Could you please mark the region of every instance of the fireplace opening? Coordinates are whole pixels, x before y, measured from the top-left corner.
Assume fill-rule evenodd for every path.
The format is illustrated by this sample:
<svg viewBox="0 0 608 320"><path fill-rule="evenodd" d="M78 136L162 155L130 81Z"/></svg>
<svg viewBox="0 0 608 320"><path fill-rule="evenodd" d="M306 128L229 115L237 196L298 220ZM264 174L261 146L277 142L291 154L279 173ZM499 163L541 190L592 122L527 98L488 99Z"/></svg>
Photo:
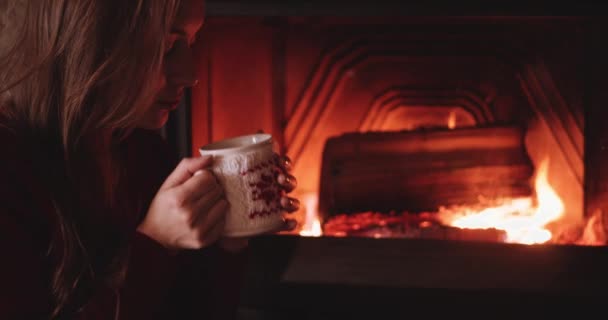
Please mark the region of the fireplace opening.
<svg viewBox="0 0 608 320"><path fill-rule="evenodd" d="M360 17L294 16L266 17L245 15L209 17L204 30L205 44L196 49L201 83L191 92L191 151L210 141L261 130L274 134L279 151L291 156L300 185L295 194L305 202L296 216L300 226L295 235L410 237L505 241L509 242L596 245L606 244L604 210L590 206L585 190L589 174L585 167L585 100L588 96L589 19L583 16L500 16Z"/></svg>
<svg viewBox="0 0 608 320"><path fill-rule="evenodd" d="M602 122L608 115L604 108L606 42L602 39L608 27L589 11L559 16L521 14L509 15L491 10L485 15L434 15L432 8L402 4L404 12L392 7L380 14L328 15L324 8L335 13L336 1L305 8L311 15L294 15L289 4L258 7L237 1L209 2L209 15L199 42L194 48L200 82L189 94L185 108L172 117L168 134L182 137L178 142L184 155L194 155L200 146L215 140L261 131L273 133L278 151L291 157L299 184L294 193L302 202L297 230L251 240L252 258L242 299L243 313L284 316L301 309L304 297L316 296L317 306L330 315L345 315L350 303L361 304L371 315L380 308L394 309L397 296L420 302L428 298L444 305L481 303L516 309L515 299L534 299L542 311L548 305L584 305L601 300L606 285L608 216L606 174L608 131ZM378 293L382 298L371 298L366 292Z"/></svg>
<svg viewBox="0 0 608 320"><path fill-rule="evenodd" d="M605 245L605 234L601 213L585 218L580 212L566 212L565 202L550 183L548 174L551 163L550 155L542 155L536 164L531 160L524 141L524 129L513 127L484 127L452 128L449 118L443 129L349 133L328 139L324 149L319 193L305 194L301 229L295 233L305 236L333 236L340 237L357 236L377 238L411 238L505 242L528 244L552 243L556 244Z"/></svg>

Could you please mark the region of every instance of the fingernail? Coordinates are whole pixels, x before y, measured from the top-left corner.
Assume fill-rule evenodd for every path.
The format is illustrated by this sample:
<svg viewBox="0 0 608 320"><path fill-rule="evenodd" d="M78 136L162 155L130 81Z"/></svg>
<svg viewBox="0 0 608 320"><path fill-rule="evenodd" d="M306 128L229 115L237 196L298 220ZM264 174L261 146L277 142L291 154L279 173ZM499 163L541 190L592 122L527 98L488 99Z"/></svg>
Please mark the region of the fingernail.
<svg viewBox="0 0 608 320"><path fill-rule="evenodd" d="M292 198L289 198L289 205L293 207L299 207L300 203L300 201L296 199Z"/></svg>
<svg viewBox="0 0 608 320"><path fill-rule="evenodd" d="M297 226L297 222L294 220L288 220L287 223L287 227L289 230L293 229Z"/></svg>
<svg viewBox="0 0 608 320"><path fill-rule="evenodd" d="M286 158L284 160L284 167L289 170L290 169L292 168L292 163L290 159Z"/></svg>
<svg viewBox="0 0 608 320"><path fill-rule="evenodd" d="M290 185L292 183L292 179L287 175L285 174L281 174L279 177L280 181L282 185Z"/></svg>
<svg viewBox="0 0 608 320"><path fill-rule="evenodd" d="M287 175L286 177L286 181L288 184L293 186L294 187L298 186L297 185L297 181L295 177L290 175Z"/></svg>

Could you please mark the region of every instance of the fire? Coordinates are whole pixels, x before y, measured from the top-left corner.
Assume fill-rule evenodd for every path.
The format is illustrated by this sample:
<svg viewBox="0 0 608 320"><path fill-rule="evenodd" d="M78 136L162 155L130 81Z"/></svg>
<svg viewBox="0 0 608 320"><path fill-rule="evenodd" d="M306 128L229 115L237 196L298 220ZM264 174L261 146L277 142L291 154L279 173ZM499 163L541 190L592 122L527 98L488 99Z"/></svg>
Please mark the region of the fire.
<svg viewBox="0 0 608 320"><path fill-rule="evenodd" d="M448 122L447 124L449 129L455 129L456 127L456 113L453 111L451 111L449 115Z"/></svg>
<svg viewBox="0 0 608 320"><path fill-rule="evenodd" d="M438 212L419 215L411 215L407 213L400 215L375 214L345 215L335 216L327 222L326 227L330 225L328 236L347 236L350 231L359 231L359 222L367 227L365 233L376 238L399 236L403 237L403 227L392 230L389 225L409 225L409 220L422 219L420 226L421 230L428 227L430 231L437 224L452 228L500 231L500 241L525 244L539 244L551 241L559 243L563 234L554 234L546 227L551 223L559 220L564 215L565 207L562 200L548 182L548 159L544 159L538 167L534 181L535 197L508 198L488 201L482 200L477 205L457 206L446 208L440 208ZM301 196L304 212L302 227L297 233L302 236L313 237L319 237L324 234L320 219L317 212L318 198L317 193L309 193ZM572 240L566 242L587 245L597 245L606 243L608 235L596 230L602 229L604 216L601 212L590 219L578 241Z"/></svg>
<svg viewBox="0 0 608 320"><path fill-rule="evenodd" d="M564 205L562 201L552 188L547 179L548 159L545 159L539 166L535 180L536 202L532 197L503 200L500 205L485 208L478 211L467 208L461 208L458 213L453 210L441 213L442 220L447 224L456 227L470 229L488 229L492 228L503 230L507 233L506 242L529 244L535 244L544 243L552 239L552 233L545 227L551 222L558 220L564 214Z"/></svg>
<svg viewBox="0 0 608 320"><path fill-rule="evenodd" d="M299 234L302 236L315 237L320 237L322 234L322 229L320 220L317 212L318 196L316 193L311 193L303 196L302 199L304 204L305 210L305 221Z"/></svg>

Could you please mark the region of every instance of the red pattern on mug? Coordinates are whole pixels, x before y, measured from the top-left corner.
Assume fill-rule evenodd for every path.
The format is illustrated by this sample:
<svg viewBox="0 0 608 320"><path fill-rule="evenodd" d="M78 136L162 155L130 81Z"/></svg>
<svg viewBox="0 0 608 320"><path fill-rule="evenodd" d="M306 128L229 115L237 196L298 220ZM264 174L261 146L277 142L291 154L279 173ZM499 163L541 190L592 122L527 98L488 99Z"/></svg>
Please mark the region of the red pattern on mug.
<svg viewBox="0 0 608 320"><path fill-rule="evenodd" d="M249 213L249 218L252 219L276 213L280 213L281 209L280 205L281 191L274 177L273 173L276 172L274 161L270 160L241 173L242 177L251 174L257 174L258 178L249 184L252 194L252 199L255 201L263 201L268 209L262 210L255 210Z"/></svg>

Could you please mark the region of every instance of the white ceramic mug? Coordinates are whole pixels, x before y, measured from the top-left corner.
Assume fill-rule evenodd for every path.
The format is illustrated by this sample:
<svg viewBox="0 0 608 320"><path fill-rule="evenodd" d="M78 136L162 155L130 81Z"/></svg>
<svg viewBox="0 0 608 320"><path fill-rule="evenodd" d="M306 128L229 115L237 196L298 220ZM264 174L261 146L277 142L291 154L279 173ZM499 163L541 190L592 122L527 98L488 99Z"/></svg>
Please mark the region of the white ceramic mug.
<svg viewBox="0 0 608 320"><path fill-rule="evenodd" d="M199 153L204 156L213 156L212 171L224 189L225 197L229 204L224 233L225 236L236 237L252 236L279 230L284 223L283 210L280 204L281 194L281 188L276 179L277 167L275 161L272 136L268 134L252 134L232 138L212 143L199 148Z"/></svg>

